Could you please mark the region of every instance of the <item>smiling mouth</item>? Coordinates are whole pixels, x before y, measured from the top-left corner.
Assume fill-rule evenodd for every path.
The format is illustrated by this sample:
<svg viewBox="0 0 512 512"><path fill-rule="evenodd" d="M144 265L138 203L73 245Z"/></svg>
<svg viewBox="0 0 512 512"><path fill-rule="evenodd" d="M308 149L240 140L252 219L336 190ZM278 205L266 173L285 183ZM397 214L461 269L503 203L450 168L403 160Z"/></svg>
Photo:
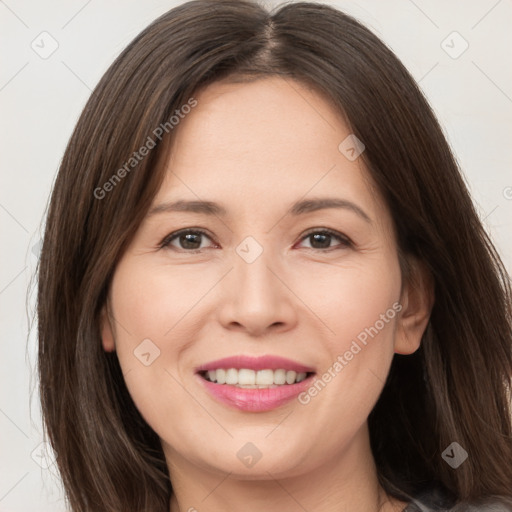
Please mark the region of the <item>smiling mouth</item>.
<svg viewBox="0 0 512 512"><path fill-rule="evenodd" d="M200 371L199 374L204 380L213 383L247 389L256 389L275 388L297 384L314 374L314 372L297 372L292 370L278 369L277 370L269 369L256 370L244 368L227 368L229 369L220 368L215 370L210 370Z"/></svg>

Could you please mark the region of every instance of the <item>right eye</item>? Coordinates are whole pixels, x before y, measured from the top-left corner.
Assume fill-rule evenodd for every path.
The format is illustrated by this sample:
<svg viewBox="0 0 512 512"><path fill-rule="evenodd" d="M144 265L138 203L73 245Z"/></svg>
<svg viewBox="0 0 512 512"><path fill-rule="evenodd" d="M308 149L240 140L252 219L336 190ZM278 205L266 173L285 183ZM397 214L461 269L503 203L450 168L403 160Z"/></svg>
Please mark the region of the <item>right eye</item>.
<svg viewBox="0 0 512 512"><path fill-rule="evenodd" d="M186 228L170 234L160 243L160 248L170 248L171 250L175 250L196 253L194 252L199 252L206 247L202 244L203 238L207 238L211 240L210 236L204 231L200 229L192 229Z"/></svg>

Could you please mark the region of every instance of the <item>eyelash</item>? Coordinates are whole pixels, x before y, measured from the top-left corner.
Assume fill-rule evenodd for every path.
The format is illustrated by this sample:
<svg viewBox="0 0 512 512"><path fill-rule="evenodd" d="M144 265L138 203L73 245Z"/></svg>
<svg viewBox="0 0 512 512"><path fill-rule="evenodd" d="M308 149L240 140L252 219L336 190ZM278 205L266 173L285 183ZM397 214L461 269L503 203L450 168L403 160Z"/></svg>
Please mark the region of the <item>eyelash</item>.
<svg viewBox="0 0 512 512"><path fill-rule="evenodd" d="M305 248L317 252L328 252L336 249L353 247L352 241L347 237L336 231L326 228L312 228L302 235L300 241L302 241L314 234L328 235L335 238L340 242L339 246L330 247L323 249L311 248ZM213 241L211 236L204 230L199 228L187 228L172 233L165 237L159 245L159 249L169 248L172 250L180 251L193 254L201 252L204 249L186 249L170 247L170 243L182 235L187 234L203 235Z"/></svg>

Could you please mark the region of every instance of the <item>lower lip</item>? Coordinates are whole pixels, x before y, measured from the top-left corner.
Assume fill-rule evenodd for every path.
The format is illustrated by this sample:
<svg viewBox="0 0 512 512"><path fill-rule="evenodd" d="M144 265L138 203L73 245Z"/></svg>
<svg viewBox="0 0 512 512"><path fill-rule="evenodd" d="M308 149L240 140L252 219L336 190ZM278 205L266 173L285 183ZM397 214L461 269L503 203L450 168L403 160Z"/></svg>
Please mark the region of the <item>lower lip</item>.
<svg viewBox="0 0 512 512"><path fill-rule="evenodd" d="M232 385L220 384L210 382L198 375L198 377L209 393L210 393L218 400L227 405L243 411L254 412L260 412L272 410L281 406L293 400L310 385L313 375L311 375L299 383L282 385L274 388L250 389L237 387Z"/></svg>

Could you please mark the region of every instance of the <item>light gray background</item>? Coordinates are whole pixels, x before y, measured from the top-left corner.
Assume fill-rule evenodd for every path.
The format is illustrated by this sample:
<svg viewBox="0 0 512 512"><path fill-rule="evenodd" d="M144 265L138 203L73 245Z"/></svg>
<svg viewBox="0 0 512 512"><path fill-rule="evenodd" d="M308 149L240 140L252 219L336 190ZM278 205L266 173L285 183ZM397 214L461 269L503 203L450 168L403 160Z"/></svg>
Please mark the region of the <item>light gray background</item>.
<svg viewBox="0 0 512 512"><path fill-rule="evenodd" d="M0 512L45 511L65 511L62 492L50 454L41 458L42 432L34 370L36 347L34 332L28 337L28 318L33 316L34 300L26 295L37 261L41 221L54 178L67 141L91 90L112 61L137 33L159 15L181 2L157 0L136 1L62 0L36 1L0 0L0 40L4 54L0 71L1 147L0 225L2 242L0 273L1 354L0 364ZM512 160L512 88L511 45L512 2L508 0L390 0L327 1L362 20L388 43L420 83L436 112L464 171L479 212L509 271L512 267L512 176L510 171ZM45 60L31 46L41 52L51 50L52 38L58 43L58 49ZM453 59L464 47L464 39L470 45L465 52ZM44 30L52 36L40 35Z"/></svg>

